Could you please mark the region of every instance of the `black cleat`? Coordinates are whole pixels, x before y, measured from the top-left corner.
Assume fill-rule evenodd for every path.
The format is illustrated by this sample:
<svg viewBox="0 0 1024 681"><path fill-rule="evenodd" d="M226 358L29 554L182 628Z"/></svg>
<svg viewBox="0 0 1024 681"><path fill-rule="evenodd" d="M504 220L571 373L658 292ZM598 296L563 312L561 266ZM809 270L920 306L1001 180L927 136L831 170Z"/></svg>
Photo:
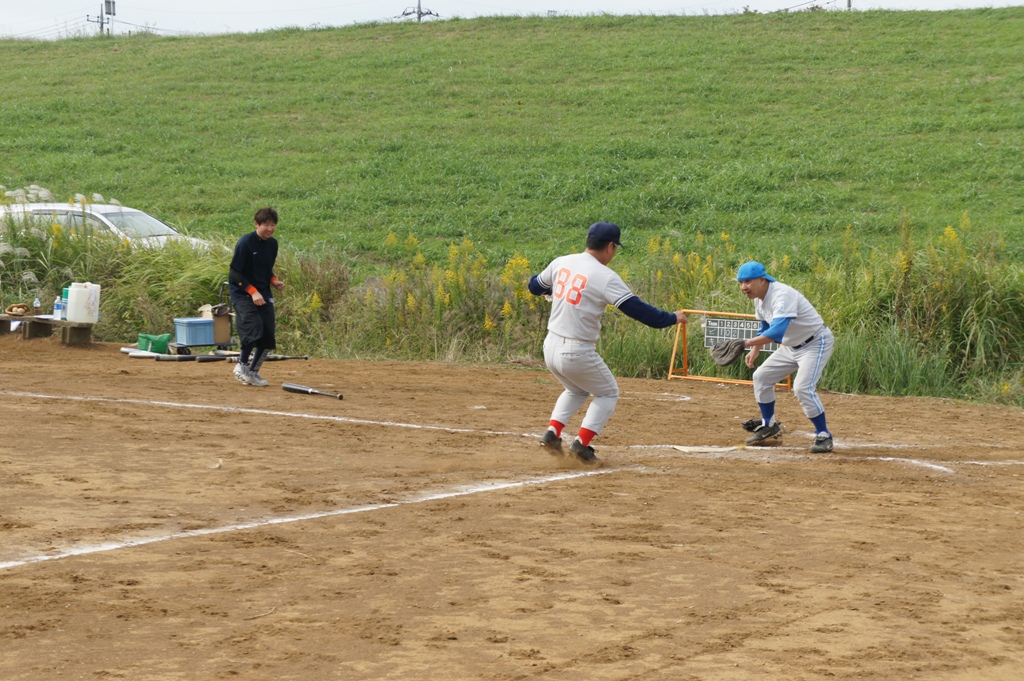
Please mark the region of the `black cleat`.
<svg viewBox="0 0 1024 681"><path fill-rule="evenodd" d="M751 436L746 439L746 444L760 444L770 439L775 439L781 437L782 430L780 422L776 422L769 426L761 426L755 430Z"/></svg>
<svg viewBox="0 0 1024 681"><path fill-rule="evenodd" d="M819 433L816 434L814 443L810 446L810 452L815 453L830 453L833 449L833 439L830 433Z"/></svg>
<svg viewBox="0 0 1024 681"><path fill-rule="evenodd" d="M587 445L583 445L579 439L574 439L569 448L569 452L580 462L587 465L591 465L600 466L601 460L595 454L595 449L591 446Z"/></svg>
<svg viewBox="0 0 1024 681"><path fill-rule="evenodd" d="M562 455L564 454L562 442L561 438L556 435L554 431L549 429L550 430L546 430L540 442L552 455Z"/></svg>

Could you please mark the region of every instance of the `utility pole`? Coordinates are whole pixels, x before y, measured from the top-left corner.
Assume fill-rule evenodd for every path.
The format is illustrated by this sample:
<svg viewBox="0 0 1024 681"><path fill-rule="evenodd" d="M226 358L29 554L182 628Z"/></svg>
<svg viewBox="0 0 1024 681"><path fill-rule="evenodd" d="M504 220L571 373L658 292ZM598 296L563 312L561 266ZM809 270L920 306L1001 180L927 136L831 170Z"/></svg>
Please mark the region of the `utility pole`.
<svg viewBox="0 0 1024 681"><path fill-rule="evenodd" d="M438 14L429 9L423 9L421 5L421 0L417 0L417 7L415 8L410 7L405 9L399 18L407 16L416 15L417 17L417 23L421 23L423 16L431 16L440 17Z"/></svg>
<svg viewBox="0 0 1024 681"><path fill-rule="evenodd" d="M96 19L93 19L87 15L87 22L99 24L99 34L104 35L104 26L107 25L107 35L111 35L112 29L112 18L116 13L115 0L105 0L101 7L100 12Z"/></svg>

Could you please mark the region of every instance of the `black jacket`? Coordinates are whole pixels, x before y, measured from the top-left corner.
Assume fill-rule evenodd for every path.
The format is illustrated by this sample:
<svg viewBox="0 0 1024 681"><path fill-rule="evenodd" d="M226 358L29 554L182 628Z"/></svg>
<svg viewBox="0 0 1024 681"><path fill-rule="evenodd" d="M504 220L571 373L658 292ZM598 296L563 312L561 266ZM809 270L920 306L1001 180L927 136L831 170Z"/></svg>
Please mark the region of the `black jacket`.
<svg viewBox="0 0 1024 681"><path fill-rule="evenodd" d="M252 286L266 298L271 298L271 282L274 277L273 270L278 252L278 242L272 236L264 241L253 231L240 238L236 245L230 267L229 274L232 296L249 296L248 286Z"/></svg>

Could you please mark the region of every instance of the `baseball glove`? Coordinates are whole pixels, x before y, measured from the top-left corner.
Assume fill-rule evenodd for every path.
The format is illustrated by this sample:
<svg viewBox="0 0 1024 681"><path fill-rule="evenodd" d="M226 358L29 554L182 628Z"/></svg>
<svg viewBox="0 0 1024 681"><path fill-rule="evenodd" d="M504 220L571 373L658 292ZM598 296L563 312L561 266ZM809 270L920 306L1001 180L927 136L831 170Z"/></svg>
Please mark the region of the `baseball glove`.
<svg viewBox="0 0 1024 681"><path fill-rule="evenodd" d="M733 339L717 342L710 350L711 357L715 363L721 366L730 365L737 361L744 352L744 343L743 339Z"/></svg>
<svg viewBox="0 0 1024 681"><path fill-rule="evenodd" d="M12 304L6 308L6 314L13 316L23 316L30 315L33 309L32 306L24 303L20 303L16 304Z"/></svg>

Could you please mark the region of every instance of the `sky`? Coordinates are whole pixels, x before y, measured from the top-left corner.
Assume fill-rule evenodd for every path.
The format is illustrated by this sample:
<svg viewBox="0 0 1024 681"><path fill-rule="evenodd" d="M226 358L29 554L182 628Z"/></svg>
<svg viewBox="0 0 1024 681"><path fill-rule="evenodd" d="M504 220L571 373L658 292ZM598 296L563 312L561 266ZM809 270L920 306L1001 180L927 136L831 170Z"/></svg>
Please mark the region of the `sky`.
<svg viewBox="0 0 1024 681"><path fill-rule="evenodd" d="M767 12L818 5L828 9L845 10L849 1L853 9L934 10L1023 5L1022 0L476 0L115 0L114 15L109 18L103 10L105 0L5 0L0 15L0 37L50 39L97 34L102 17L104 29L119 34L146 30L162 35L244 33L287 27L331 27L378 21L416 21L417 1L426 20L502 15L564 15L613 14L699 15L741 12L746 6L752 11Z"/></svg>

